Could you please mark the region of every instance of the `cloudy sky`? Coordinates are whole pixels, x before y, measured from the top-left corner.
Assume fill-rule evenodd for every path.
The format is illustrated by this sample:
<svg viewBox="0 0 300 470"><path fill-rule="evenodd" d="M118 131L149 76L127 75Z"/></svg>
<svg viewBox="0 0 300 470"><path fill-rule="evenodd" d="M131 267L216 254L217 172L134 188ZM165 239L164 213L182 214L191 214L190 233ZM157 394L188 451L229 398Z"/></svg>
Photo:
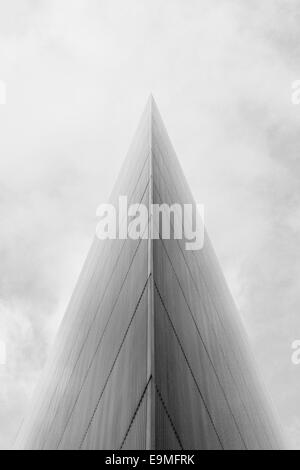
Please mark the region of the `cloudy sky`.
<svg viewBox="0 0 300 470"><path fill-rule="evenodd" d="M97 205L107 200L149 94L153 93L196 199L205 205L207 227L252 343L255 355L275 407L289 446L300 449L300 368L291 363L291 343L300 337L300 107L291 104L291 83L300 78L300 0L115 0L0 0L0 79L7 84L7 104L0 106L0 343L6 343L7 365L0 365L0 448L10 448L25 413L95 231Z"/></svg>

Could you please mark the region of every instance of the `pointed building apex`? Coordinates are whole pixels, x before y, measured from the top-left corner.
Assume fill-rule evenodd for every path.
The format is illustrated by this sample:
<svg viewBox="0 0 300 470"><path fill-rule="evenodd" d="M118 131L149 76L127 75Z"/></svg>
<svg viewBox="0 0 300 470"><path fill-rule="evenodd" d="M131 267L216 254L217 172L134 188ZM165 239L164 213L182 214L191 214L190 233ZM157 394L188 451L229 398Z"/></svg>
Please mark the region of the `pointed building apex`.
<svg viewBox="0 0 300 470"><path fill-rule="evenodd" d="M148 102L150 106L151 110L154 104L155 106L156 104L154 97L152 93L150 93L148 100Z"/></svg>
<svg viewBox="0 0 300 470"><path fill-rule="evenodd" d="M148 99L148 106L151 113L152 111L154 100L154 98L151 92Z"/></svg>

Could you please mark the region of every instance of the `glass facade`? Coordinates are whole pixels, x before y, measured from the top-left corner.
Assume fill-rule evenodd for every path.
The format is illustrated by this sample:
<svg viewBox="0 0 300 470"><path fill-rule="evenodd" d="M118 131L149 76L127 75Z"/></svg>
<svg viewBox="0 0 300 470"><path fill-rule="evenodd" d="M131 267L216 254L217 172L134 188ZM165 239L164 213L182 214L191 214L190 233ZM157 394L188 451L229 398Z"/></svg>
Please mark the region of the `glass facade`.
<svg viewBox="0 0 300 470"><path fill-rule="evenodd" d="M95 239L69 305L49 362L35 397L32 408L18 436L16 448L32 449L268 449L281 447L281 440L249 356L249 348L234 304L226 285L207 235L201 251L186 251L183 240L145 239L108 240L102 241ZM117 206L118 195L128 195L128 203L142 203L150 207L151 203L184 204L194 202L154 101L150 98L110 201ZM153 230L150 222L147 231Z"/></svg>

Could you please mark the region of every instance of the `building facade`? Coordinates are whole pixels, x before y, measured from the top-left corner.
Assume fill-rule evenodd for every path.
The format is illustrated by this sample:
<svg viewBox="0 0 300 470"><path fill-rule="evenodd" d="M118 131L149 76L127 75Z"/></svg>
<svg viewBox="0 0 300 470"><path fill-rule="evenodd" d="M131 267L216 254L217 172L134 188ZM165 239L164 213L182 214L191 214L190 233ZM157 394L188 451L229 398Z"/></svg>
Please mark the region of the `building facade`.
<svg viewBox="0 0 300 470"><path fill-rule="evenodd" d="M246 449L280 449L281 441L275 422L249 355L249 348L233 301L206 233L203 249L196 251L185 250L184 239L152 239L153 223L151 216L151 204L195 204L192 196L154 101L150 98L110 200L117 207L118 195L127 195L129 203L145 204L149 209L148 237L137 239L100 240L95 238L62 324L52 355L36 394L32 409L19 434L16 447L28 449L155 449L159 450Z"/></svg>

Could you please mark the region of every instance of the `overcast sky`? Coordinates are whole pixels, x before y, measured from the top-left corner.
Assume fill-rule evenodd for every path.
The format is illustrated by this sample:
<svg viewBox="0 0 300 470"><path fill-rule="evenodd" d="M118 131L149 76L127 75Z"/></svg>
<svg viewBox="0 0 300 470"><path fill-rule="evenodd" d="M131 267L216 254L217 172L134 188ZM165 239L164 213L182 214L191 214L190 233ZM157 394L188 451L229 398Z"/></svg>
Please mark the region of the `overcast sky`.
<svg viewBox="0 0 300 470"><path fill-rule="evenodd" d="M300 78L300 0L12 0L0 2L0 78L7 86L7 105L0 105L0 341L6 342L7 364L0 366L0 448L9 448L26 411L32 392L47 358L53 340L95 231L97 206L108 198L149 94L153 93L196 199L205 205L207 227L251 341L257 361L270 393L289 446L300 449L300 368L291 363L291 343L300 336L300 106L291 105L291 82Z"/></svg>

